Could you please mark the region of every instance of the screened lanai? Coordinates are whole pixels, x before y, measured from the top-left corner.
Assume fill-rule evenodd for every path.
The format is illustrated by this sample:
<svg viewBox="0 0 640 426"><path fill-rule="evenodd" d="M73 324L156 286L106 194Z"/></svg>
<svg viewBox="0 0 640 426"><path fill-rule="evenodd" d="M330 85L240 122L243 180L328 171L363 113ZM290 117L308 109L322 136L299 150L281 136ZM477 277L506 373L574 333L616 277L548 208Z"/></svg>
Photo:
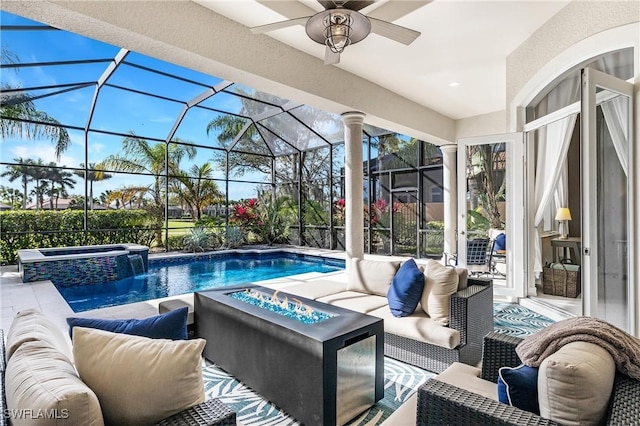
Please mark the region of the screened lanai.
<svg viewBox="0 0 640 426"><path fill-rule="evenodd" d="M8 212L2 214L2 254L4 263L14 260L12 253L19 248L114 243L123 239L152 246L157 250L182 250L184 236L195 226L204 226L217 235L216 245L230 245L240 240L246 243L281 243L344 250L345 175L344 128L341 116L176 65L10 14L2 11L2 127L0 201ZM437 146L364 123L363 136L364 251L368 253L441 256L443 250L442 155ZM265 219L273 229L264 235Z"/></svg>

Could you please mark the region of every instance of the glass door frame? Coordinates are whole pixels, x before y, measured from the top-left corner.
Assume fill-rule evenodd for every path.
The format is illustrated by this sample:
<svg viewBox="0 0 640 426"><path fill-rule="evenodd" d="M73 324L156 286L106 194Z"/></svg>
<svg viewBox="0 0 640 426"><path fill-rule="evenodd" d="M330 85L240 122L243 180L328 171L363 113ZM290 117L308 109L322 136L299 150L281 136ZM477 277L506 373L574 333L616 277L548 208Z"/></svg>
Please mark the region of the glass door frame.
<svg viewBox="0 0 640 426"><path fill-rule="evenodd" d="M526 218L525 203L527 188L525 177L525 152L524 133L520 132L502 134L460 138L458 140L457 163L458 197L457 245L458 265L466 268L467 224L467 199L466 154L468 146L505 143L506 153L506 195L507 193L505 227L507 254L506 259L506 287L494 287L493 291L495 296L503 296L514 300L527 295L527 275L525 257L528 245L528 237L525 231Z"/></svg>
<svg viewBox="0 0 640 426"><path fill-rule="evenodd" d="M637 232L635 218L637 214L637 201L633 199L637 192L637 176L635 163L636 151L633 134L633 120L634 88L633 84L591 68L584 68L582 72L581 89L581 108L582 182L582 251L582 265L583 315L593 316L597 317L598 311L598 230L597 217L589 207L597 202L597 167L596 154L597 140L596 107L602 100L596 89L600 88L618 95L627 96L629 100L628 106L629 134L628 133L629 164L627 180L627 192L629 199L627 207L628 240L628 314L629 333L636 336L636 309L638 270L634 263L636 247L635 236Z"/></svg>

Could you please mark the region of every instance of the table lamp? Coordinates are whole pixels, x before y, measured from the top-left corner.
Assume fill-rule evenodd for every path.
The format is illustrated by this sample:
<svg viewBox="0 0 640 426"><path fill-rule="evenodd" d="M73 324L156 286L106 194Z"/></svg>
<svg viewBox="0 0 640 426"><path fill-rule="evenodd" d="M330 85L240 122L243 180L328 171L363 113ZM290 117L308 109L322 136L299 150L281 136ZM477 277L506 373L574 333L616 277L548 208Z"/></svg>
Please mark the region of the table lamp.
<svg viewBox="0 0 640 426"><path fill-rule="evenodd" d="M567 239L568 235L566 231L567 230L567 226L566 222L572 220L571 215L569 208L563 207L565 208L559 208L556 213L555 220L559 222L559 230L561 234L559 238L563 239Z"/></svg>

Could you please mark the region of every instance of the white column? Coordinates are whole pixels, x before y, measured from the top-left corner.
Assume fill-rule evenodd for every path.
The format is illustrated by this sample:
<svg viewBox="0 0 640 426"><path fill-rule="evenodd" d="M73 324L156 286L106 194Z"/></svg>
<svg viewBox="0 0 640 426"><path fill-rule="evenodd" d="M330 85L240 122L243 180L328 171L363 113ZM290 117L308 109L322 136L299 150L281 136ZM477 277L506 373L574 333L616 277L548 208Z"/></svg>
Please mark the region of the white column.
<svg viewBox="0 0 640 426"><path fill-rule="evenodd" d="M439 146L443 155L443 187L444 221L444 253L457 253L456 237L457 219L457 207L458 203L457 190L457 144Z"/></svg>
<svg viewBox="0 0 640 426"><path fill-rule="evenodd" d="M349 112L342 114L344 126L345 150L345 199L346 203L345 216L345 234L346 266L350 268L350 258L362 258L364 254L364 237L363 190L363 161L362 144L363 134L362 130L365 114L360 112Z"/></svg>

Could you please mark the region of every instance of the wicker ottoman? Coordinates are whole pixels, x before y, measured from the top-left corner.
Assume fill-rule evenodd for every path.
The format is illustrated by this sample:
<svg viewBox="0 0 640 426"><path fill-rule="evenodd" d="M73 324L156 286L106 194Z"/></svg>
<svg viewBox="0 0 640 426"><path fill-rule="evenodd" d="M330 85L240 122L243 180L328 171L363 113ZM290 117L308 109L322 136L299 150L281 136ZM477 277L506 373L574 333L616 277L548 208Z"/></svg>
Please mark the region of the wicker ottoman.
<svg viewBox="0 0 640 426"><path fill-rule="evenodd" d="M215 399L211 399L159 422L156 426L201 425L205 425L236 426L236 413L219 400Z"/></svg>

